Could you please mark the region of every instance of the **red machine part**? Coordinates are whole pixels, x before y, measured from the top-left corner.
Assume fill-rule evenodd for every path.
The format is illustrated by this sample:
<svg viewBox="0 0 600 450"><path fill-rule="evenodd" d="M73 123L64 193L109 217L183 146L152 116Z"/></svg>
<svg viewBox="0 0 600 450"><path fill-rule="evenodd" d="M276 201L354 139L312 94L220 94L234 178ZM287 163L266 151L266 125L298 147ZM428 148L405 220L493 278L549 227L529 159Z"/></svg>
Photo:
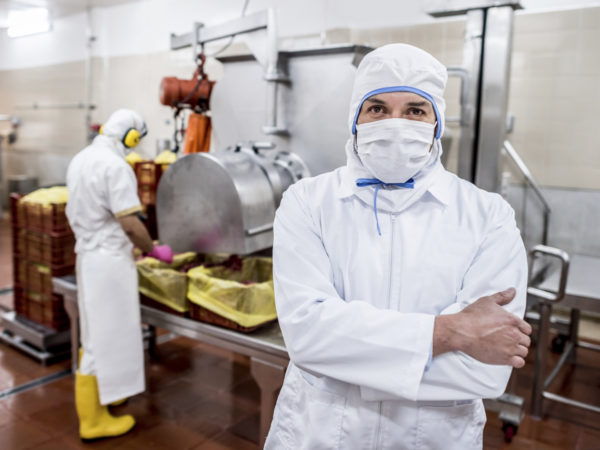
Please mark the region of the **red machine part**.
<svg viewBox="0 0 600 450"><path fill-rule="evenodd" d="M193 107L199 106L203 109L208 109L210 96L214 82L207 79L199 79L184 80L174 77L164 77L161 82L160 91L160 102L164 105L174 107L181 105L190 105Z"/></svg>

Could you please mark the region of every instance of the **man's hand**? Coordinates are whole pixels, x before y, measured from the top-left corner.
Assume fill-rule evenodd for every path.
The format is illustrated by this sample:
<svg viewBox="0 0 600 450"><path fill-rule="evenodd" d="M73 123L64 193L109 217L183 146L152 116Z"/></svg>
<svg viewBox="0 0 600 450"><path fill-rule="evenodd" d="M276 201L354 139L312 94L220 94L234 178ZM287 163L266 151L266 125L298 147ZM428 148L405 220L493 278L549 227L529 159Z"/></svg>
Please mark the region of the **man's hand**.
<svg viewBox="0 0 600 450"><path fill-rule="evenodd" d="M484 363L491 364L510 365L516 368L523 368L530 344L531 325L501 307L514 300L516 291L512 288L505 291L481 298L457 314L436 317L434 332L434 356L450 351L461 351Z"/></svg>

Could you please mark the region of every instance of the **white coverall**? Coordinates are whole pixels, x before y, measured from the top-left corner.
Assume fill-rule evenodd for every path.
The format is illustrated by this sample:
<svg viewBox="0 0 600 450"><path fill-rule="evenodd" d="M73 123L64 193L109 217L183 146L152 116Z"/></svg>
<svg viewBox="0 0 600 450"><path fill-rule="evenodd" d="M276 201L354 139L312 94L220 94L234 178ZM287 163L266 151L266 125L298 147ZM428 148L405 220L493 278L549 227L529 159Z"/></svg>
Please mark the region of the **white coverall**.
<svg viewBox="0 0 600 450"><path fill-rule="evenodd" d="M66 212L76 238L78 297L82 343L84 350L79 372L84 375L96 375L102 406L145 391L143 344L141 327L137 272L132 253L133 245L116 219L142 210L137 193L137 182L132 169L125 159L125 148L119 140L109 136L99 135L94 139L93 143L75 156L70 164L67 175L69 198Z"/></svg>
<svg viewBox="0 0 600 450"><path fill-rule="evenodd" d="M374 186L357 187L356 178L370 177L354 150L352 137L346 145L347 165L332 172L298 182L287 190L276 214L274 229L274 283L278 318L291 359L274 414L265 449L453 449L460 450L481 448L485 414L481 398L496 398L504 392L512 367L484 364L461 352L446 353L431 359L434 319L436 315L454 313L483 297L515 286L516 298L504 308L522 318L526 302L527 265L524 247L510 206L498 195L482 190L446 171L440 163L441 143L436 139L428 164L415 177L415 190L381 188L376 205L382 234L377 233L373 207ZM392 44L367 54L357 71L350 112L351 129L363 98L374 90L392 86L412 86L432 95L441 113L437 123L443 127L443 92L447 78L446 69L429 54L408 45Z"/></svg>

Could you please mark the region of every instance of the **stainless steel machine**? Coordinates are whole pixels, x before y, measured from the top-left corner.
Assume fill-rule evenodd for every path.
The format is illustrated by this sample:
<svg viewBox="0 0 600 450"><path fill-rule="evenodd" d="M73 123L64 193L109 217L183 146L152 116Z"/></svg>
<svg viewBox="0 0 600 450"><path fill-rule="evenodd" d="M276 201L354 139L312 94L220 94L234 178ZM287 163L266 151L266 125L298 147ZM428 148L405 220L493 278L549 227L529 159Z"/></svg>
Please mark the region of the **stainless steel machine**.
<svg viewBox="0 0 600 450"><path fill-rule="evenodd" d="M203 253L215 253L248 254L270 247L273 239L272 231L275 212L285 189L298 180L309 175L308 169L300 157L292 153L275 150L274 145L269 143L245 143L218 153L200 153L188 155L180 159L167 170L161 179L157 200L157 214L161 240L170 244L175 251L186 251L191 250Z"/></svg>
<svg viewBox="0 0 600 450"><path fill-rule="evenodd" d="M210 99L213 129L212 136L214 152L186 155L168 168L161 178L157 194L157 211L159 238L177 251L248 254L272 247L274 215L284 191L298 179L332 170L345 164L344 144L349 135L347 124L348 107L356 66L371 47L344 45L290 51L278 51L273 12L269 10L256 13L228 23L212 27L195 26L193 33L172 37L171 49L193 47L195 59L198 45L234 35L244 37L251 53L218 58L223 65L223 74L214 87Z"/></svg>

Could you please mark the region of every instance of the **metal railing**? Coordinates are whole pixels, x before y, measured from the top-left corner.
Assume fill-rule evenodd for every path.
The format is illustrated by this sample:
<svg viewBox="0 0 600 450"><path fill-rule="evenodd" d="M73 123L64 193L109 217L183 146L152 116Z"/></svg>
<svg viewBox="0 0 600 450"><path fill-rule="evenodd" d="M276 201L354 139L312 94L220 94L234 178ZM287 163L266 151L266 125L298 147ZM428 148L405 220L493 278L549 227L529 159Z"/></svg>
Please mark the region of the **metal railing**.
<svg viewBox="0 0 600 450"><path fill-rule="evenodd" d="M541 190L532 175L529 169L517 152L508 140L504 140L503 147L506 153L517 167L542 204L543 208L543 225L542 244L547 245L548 238L549 218L550 220L551 209L549 204Z"/></svg>

